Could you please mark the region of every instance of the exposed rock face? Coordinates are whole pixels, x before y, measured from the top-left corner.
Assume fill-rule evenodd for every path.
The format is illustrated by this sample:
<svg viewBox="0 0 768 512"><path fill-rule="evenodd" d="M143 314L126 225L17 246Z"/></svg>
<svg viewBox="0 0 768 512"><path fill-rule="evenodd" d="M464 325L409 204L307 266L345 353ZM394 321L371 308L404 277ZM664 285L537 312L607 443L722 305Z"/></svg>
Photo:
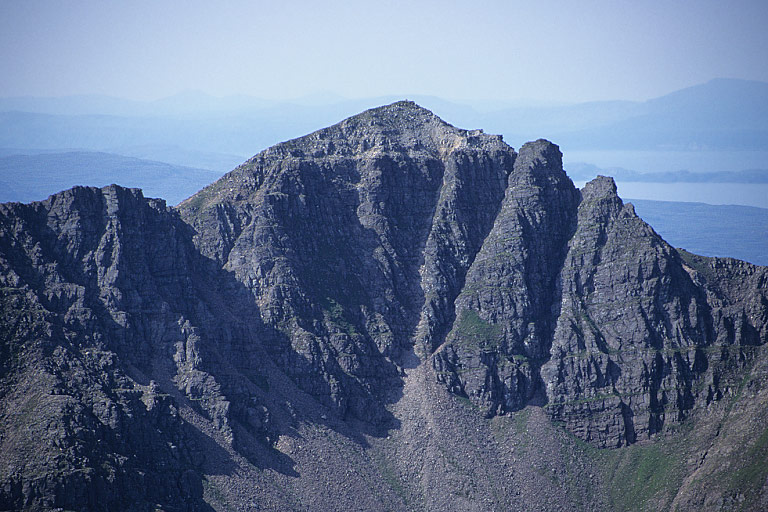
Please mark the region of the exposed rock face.
<svg viewBox="0 0 768 512"><path fill-rule="evenodd" d="M600 446L619 446L651 437L666 425L682 421L695 407L705 407L739 385L739 370L753 359L754 348L768 342L767 269L732 260L714 260L676 252L617 197L612 179L599 176L579 193L573 189L556 158L544 154L525 168L555 183L545 188L552 197L542 197L537 187L527 187L521 202L519 189L511 185L495 226L470 272L470 281L457 302L458 318L446 347L433 357L439 377L452 391L469 397L491 415L519 409L534 400L545 405L553 420L563 422L571 432ZM530 146L522 149L513 174L523 174L522 156Z"/></svg>
<svg viewBox="0 0 768 512"><path fill-rule="evenodd" d="M196 229L198 246L251 289L265 322L283 334L269 345L277 362L302 388L345 414L380 425L387 417L382 403L401 386L398 366L404 365L403 352L411 350L415 343L430 351L440 344L453 319L453 302L463 286L466 273L495 218L516 153L496 136L456 129L413 103L404 102L369 111L334 126L266 150L180 206L181 215Z"/></svg>
<svg viewBox="0 0 768 512"><path fill-rule="evenodd" d="M557 289L557 280L566 252L567 242L575 228L574 213L578 204L578 192L563 171L561 155L557 147L546 141L540 140L523 147L512 171L503 204L494 226L470 270L466 285L457 300L457 317L447 343L432 357L439 379L445 382L453 392L467 396L491 415L521 409L540 391L538 368L548 357L557 312L553 310Z"/></svg>
<svg viewBox="0 0 768 512"><path fill-rule="evenodd" d="M572 430L586 439L609 445L632 442L660 431L664 425L681 421L696 407L704 407L718 399L741 378L736 372L753 357L754 347L768 342L766 298L766 269L730 260L712 260L689 256L672 249L635 215L631 205L622 205L610 180L601 178L585 187L579 211L579 227L569 245L569 255L563 268L561 310L550 360L544 371L553 417L566 421ZM581 383L572 379L581 374Z"/></svg>
<svg viewBox="0 0 768 512"><path fill-rule="evenodd" d="M668 436L691 443L670 481L682 489L650 495L640 506L697 508L718 501L758 506L768 498L762 469L750 465L765 453L763 428L720 433L738 417L757 424L764 408L744 405L745 390L761 404L767 395L768 269L733 260L704 258L671 248L620 199L611 178L600 177L578 191L563 171L559 148L545 139L525 144L518 154L497 136L457 129L409 101L367 111L336 125L264 151L173 210L135 190L74 188L36 204L0 204L0 509L154 510L299 509L590 509L623 508L613 497L615 466L604 472L576 437L600 448L639 444ZM756 477L749 485L704 492L694 477L717 478L717 463L730 453L725 438L754 445L739 468ZM695 423L702 426L696 436L672 435L673 427ZM714 446L709 462L696 449Z"/></svg>
<svg viewBox="0 0 768 512"><path fill-rule="evenodd" d="M190 510L206 509L198 467L202 456L191 433L180 417L174 395L183 396L219 428L223 436L234 442L232 416L254 413L234 410L223 392L226 387L234 395L248 394L247 379L227 379L233 372L224 357L237 347L240 361L247 361L252 335L226 306L215 278L221 273L194 250L189 228L159 200L145 200L139 191L112 186L102 189L76 188L31 205L7 204L0 206L0 280L2 303L2 429L1 503L11 508L57 507L95 510L144 509L159 503ZM255 405L255 414L264 413Z"/></svg>

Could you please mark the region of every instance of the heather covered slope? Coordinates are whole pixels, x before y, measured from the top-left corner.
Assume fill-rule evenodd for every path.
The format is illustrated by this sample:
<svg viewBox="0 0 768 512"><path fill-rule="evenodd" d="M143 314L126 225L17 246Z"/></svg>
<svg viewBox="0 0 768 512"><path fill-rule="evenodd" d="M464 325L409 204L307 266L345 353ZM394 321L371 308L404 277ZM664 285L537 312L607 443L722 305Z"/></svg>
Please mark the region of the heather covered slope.
<svg viewBox="0 0 768 512"><path fill-rule="evenodd" d="M412 102L397 102L264 151L172 210L134 190L74 188L40 203L0 205L0 256L3 302L0 389L0 508L219 510L580 510L764 508L767 497L765 410L768 403L768 270L736 260L699 257L672 249L618 197L611 179L600 177L579 191L563 171L559 148L545 139L529 143L516 152L497 136L455 128Z"/></svg>

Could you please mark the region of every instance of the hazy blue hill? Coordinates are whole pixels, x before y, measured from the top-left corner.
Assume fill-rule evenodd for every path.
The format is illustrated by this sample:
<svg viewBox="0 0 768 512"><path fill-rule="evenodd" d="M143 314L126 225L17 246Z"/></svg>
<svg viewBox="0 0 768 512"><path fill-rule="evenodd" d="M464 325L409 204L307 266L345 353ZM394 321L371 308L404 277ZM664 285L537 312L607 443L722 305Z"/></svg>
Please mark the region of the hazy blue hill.
<svg viewBox="0 0 768 512"><path fill-rule="evenodd" d="M16 97L0 98L0 111L8 112L13 111L60 115L106 115L130 117L144 117L182 115L193 113L236 111L273 106L278 102L243 96L214 97L200 92L189 91L153 101L137 101L101 95L78 95L58 97Z"/></svg>
<svg viewBox="0 0 768 512"><path fill-rule="evenodd" d="M110 115L58 115L24 112L0 112L0 147L27 149L65 149L78 148L89 151L109 151L115 148L126 148L156 146L175 147L193 153L205 152L240 156L242 161L269 146L340 120L351 107L315 107L291 105L285 107L263 109L241 114L223 113L210 113L182 116L148 117L130 117Z"/></svg>
<svg viewBox="0 0 768 512"><path fill-rule="evenodd" d="M546 137L561 141L554 136L561 134L568 134L585 130L592 130L643 114L643 104L627 101L602 101L568 105L527 107L523 106L487 111L471 120L473 125L482 126L489 132L503 133L510 143L518 146L528 139L539 137Z"/></svg>
<svg viewBox="0 0 768 512"><path fill-rule="evenodd" d="M201 151L172 145L149 144L136 146L124 146L109 148L99 153L108 153L121 156L166 163L178 166L214 171L218 174L222 174L231 170L243 162L250 156ZM75 153L80 152L93 153L81 148L48 149L32 148L0 148L0 158L9 156L24 155L36 155L56 153Z"/></svg>
<svg viewBox="0 0 768 512"><path fill-rule="evenodd" d="M325 96L287 102L277 102L242 96L218 98L199 93L185 93L152 102L137 102L104 97L32 98L0 99L0 147L55 149L80 148L91 151L109 151L123 147L158 146L177 147L181 150L236 155L244 159L271 145L334 123L361 110L402 98L394 97L347 100ZM670 149L747 150L768 150L768 83L739 80L719 79L644 102L609 101L553 106L509 107L470 102L456 102L428 96L408 96L455 125L482 127L489 132L502 134L513 147L541 136L556 141L566 152L581 149L613 150L619 149L666 150Z"/></svg>
<svg viewBox="0 0 768 512"><path fill-rule="evenodd" d="M76 152L81 150L77 148L70 148L64 151L60 149L51 149L29 148L10 148L0 147L0 158L9 156L24 155L34 155L69 152Z"/></svg>
<svg viewBox="0 0 768 512"><path fill-rule="evenodd" d="M738 258L758 265L768 265L768 209L734 205L712 205L701 203L675 202L626 199L634 205L638 215L651 225L660 235L672 245L705 256L724 256Z"/></svg>
<svg viewBox="0 0 768 512"><path fill-rule="evenodd" d="M448 119L455 119L460 124L480 126L493 133L503 133L510 144L517 145L539 136L557 141L560 146L568 150L587 149L615 150L619 149L666 150L672 149L705 150L739 149L744 150L768 150L768 83L733 79L717 79L706 83L684 89L644 102L620 101L600 101L569 105L499 108L474 112L456 110L445 114Z"/></svg>
<svg viewBox="0 0 768 512"><path fill-rule="evenodd" d="M239 165L252 155L238 155L189 149L173 145L148 144L144 145L109 148L106 152L124 156L167 163L178 166L196 168L214 171L219 174L226 173Z"/></svg>
<svg viewBox="0 0 768 512"><path fill-rule="evenodd" d="M0 158L0 202L16 201L27 202L44 199L52 194L76 185L103 186L115 183L128 187L142 188L147 197L162 197L171 205L176 204L218 178L221 174L209 170L171 165L166 163L139 159L106 153L88 152L68 152L31 155L14 155Z"/></svg>
<svg viewBox="0 0 768 512"><path fill-rule="evenodd" d="M235 129L244 127L239 125L232 129L221 132L220 122L213 120L193 120L164 117L125 117L106 115L57 115L21 112L0 112L0 146L16 148L64 149L75 148L102 151L108 148L124 146L137 146L150 144L173 145L180 143L187 148L208 151L240 153L240 144L248 135L242 134L233 140L231 136Z"/></svg>
<svg viewBox="0 0 768 512"><path fill-rule="evenodd" d="M646 102L652 115L668 117L683 117L689 120L718 124L720 128L737 129L765 129L768 112L768 83L755 81L728 79L715 79L703 84L689 87Z"/></svg>
<svg viewBox="0 0 768 512"><path fill-rule="evenodd" d="M698 149L721 150L725 149L764 150L768 147L768 83L740 80L718 79L703 84L685 89L639 104L635 114L601 126L568 132L556 130L557 140L571 148L608 149Z"/></svg>

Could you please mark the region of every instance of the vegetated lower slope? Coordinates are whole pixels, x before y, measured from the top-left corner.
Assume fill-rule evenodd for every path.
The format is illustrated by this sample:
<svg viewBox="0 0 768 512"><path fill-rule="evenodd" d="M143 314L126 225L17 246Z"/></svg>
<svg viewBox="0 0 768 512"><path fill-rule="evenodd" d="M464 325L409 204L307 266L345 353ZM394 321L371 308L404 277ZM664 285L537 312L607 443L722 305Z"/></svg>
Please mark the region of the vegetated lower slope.
<svg viewBox="0 0 768 512"><path fill-rule="evenodd" d="M497 136L457 129L409 101L364 112L331 127L266 150L172 210L134 190L76 188L39 203L0 206L0 257L3 311L0 459L0 508L106 510L292 510L586 510L738 508L758 510L765 506L768 307L767 269L735 260L704 258L672 249L618 197L611 179L600 177L578 191L562 170L559 148L544 140L528 143L517 153Z"/></svg>

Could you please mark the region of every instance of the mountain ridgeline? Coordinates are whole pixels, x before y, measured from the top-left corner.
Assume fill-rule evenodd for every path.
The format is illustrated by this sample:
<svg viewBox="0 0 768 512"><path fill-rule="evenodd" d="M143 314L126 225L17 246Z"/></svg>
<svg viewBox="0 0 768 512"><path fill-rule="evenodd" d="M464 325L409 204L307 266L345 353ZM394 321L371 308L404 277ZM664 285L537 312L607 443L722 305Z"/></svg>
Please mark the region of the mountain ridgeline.
<svg viewBox="0 0 768 512"><path fill-rule="evenodd" d="M732 259L700 257L669 246L618 197L612 178L598 177L579 191L563 171L559 147L543 139L525 144L517 153L498 136L455 128L412 102L400 102L361 113L332 127L268 148L173 209L135 189L75 187L36 204L0 204L0 384L0 509L162 510L376 510L558 510L743 508L756 510L768 505L768 429L768 269Z"/></svg>

